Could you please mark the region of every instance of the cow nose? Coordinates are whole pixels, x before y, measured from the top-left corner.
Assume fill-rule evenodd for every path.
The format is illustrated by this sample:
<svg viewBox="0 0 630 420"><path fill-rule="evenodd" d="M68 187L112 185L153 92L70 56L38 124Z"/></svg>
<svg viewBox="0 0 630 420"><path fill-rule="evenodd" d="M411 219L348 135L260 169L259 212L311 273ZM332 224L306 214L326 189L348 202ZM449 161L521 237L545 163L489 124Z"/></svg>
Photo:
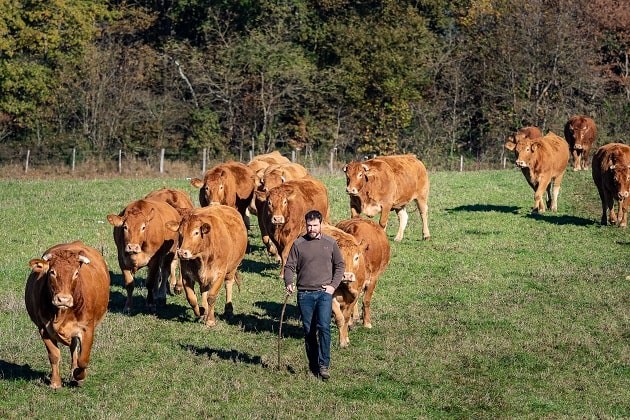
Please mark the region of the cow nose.
<svg viewBox="0 0 630 420"><path fill-rule="evenodd" d="M355 274L352 272L344 272L343 274L342 281L350 283L355 281L356 279Z"/></svg>
<svg viewBox="0 0 630 420"><path fill-rule="evenodd" d="M620 197L624 198L624 199L628 197L629 195L629 191L623 191L625 192L620 192Z"/></svg>
<svg viewBox="0 0 630 420"><path fill-rule="evenodd" d="M285 223L284 216L280 215L278 216L274 215L272 218L272 224L279 224L277 225L283 224Z"/></svg>
<svg viewBox="0 0 630 420"><path fill-rule="evenodd" d="M185 260L193 258L192 257L192 253L188 250L184 249L180 249L177 251L178 257Z"/></svg>
<svg viewBox="0 0 630 420"><path fill-rule="evenodd" d="M348 194L356 195L357 193L357 189L355 187L349 188L351 187L347 187L346 190Z"/></svg>
<svg viewBox="0 0 630 420"><path fill-rule="evenodd" d="M73 305L73 299L72 295L66 294L55 294L52 303L57 307L62 307L71 308Z"/></svg>
<svg viewBox="0 0 630 420"><path fill-rule="evenodd" d="M129 254L137 254L141 252L141 246L138 244L127 244L125 248L125 252Z"/></svg>

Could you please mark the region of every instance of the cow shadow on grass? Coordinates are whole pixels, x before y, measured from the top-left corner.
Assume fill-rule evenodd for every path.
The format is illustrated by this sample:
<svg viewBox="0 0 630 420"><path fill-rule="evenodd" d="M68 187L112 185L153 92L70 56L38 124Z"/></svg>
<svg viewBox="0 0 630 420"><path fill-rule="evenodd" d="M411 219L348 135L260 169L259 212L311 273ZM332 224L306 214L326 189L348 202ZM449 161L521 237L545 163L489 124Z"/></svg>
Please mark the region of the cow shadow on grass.
<svg viewBox="0 0 630 420"><path fill-rule="evenodd" d="M519 207L515 206L496 205L488 204L472 204L470 205L464 205L452 208L446 209L448 211L456 211L479 212L495 212L506 213L519 214Z"/></svg>
<svg viewBox="0 0 630 420"><path fill-rule="evenodd" d="M231 349L219 349L207 347L202 347L186 344L180 344L180 346L183 350L197 355L201 355L211 359L217 357L222 360L234 363L246 363L252 365L259 365L264 368L276 368L276 364L270 364L263 361L261 356L253 356L250 354ZM286 366L287 370L291 373L297 372L290 366Z"/></svg>
<svg viewBox="0 0 630 420"><path fill-rule="evenodd" d="M550 213L529 213L526 217L556 225L567 225L584 226L588 226L598 224L595 220L569 215L561 215Z"/></svg>
<svg viewBox="0 0 630 420"><path fill-rule="evenodd" d="M278 335L282 307L282 303L265 301L264 303L259 301L254 303L254 306L263 310L263 314L242 313L242 314L237 313L227 316L223 314L218 317L228 324L239 326L243 331L251 333L269 332ZM282 336L285 338L303 338L302 327L295 324L299 323L300 316L296 305L287 304L284 316L282 330Z"/></svg>
<svg viewBox="0 0 630 420"><path fill-rule="evenodd" d="M187 312L189 305L183 305L172 301L174 297L168 294L165 305L158 305L154 312L147 308L146 302L146 298L140 294L141 289L145 288L144 279L140 277L135 279L135 286L134 293L132 297L132 308L131 313L124 313L124 307L127 299L127 295L122 274L115 274L110 271L111 282L111 286L120 286L123 290L110 290L110 297L108 309L109 312L133 316L139 314L154 314L157 318L167 320L174 320L180 322L186 322L190 321Z"/></svg>
<svg viewBox="0 0 630 420"><path fill-rule="evenodd" d="M43 378L46 376L47 372L39 371L32 369L29 364L20 365L10 362L4 360L0 360L0 376L4 380L29 380L27 381Z"/></svg>
<svg viewBox="0 0 630 420"><path fill-rule="evenodd" d="M238 271L242 273L252 273L261 274L266 271L275 271L279 272L280 268L280 264L272 259L271 257L268 257L267 261L259 261L250 259L246 256L241 262Z"/></svg>

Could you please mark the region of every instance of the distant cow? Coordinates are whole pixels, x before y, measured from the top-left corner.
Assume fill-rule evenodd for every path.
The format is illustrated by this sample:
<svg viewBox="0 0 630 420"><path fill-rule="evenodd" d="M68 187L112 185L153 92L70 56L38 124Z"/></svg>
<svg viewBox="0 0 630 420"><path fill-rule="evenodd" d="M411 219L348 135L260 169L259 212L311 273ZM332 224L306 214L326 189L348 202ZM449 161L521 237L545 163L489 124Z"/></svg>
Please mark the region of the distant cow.
<svg viewBox="0 0 630 420"><path fill-rule="evenodd" d="M148 270L146 281L147 293L147 305L150 310L155 310L157 303L165 303L169 278L177 244L177 234L165 228L165 223L172 221L179 222L181 217L177 210L166 202L146 199L141 199L131 203L119 214L108 214L107 219L113 227L113 235L117 250L119 265L123 275L127 296L124 311L130 313L133 302L132 298L134 287L134 275L140 269L146 266Z"/></svg>
<svg viewBox="0 0 630 420"><path fill-rule="evenodd" d="M597 129L594 120L588 117L581 115L577 115L570 118L566 123L564 129L565 138L569 145L570 151L573 157L573 170L575 171L588 169L590 151L595 141L597 133Z"/></svg>
<svg viewBox="0 0 630 420"><path fill-rule="evenodd" d="M630 194L630 146L619 143L611 143L600 147L596 152L593 158L592 172L592 176L599 193L601 199L602 207L601 224L617 224L621 227L627 227L627 214L628 198ZM618 201L618 214L615 214L614 207L614 201Z"/></svg>
<svg viewBox="0 0 630 420"><path fill-rule="evenodd" d="M327 190L324 184L315 178L308 177L286 182L272 189L268 192L256 191L257 196L262 199L266 197L264 204L258 217L262 218L265 228L277 250L281 258L282 272L291 246L298 237L306 233L304 217L309 210L318 210L323 214L324 222L328 222L329 204Z"/></svg>
<svg viewBox="0 0 630 420"><path fill-rule="evenodd" d="M405 206L414 199L421 214L423 239L428 240L430 236L428 225L428 209L429 179L425 165L412 154L405 155L387 156L379 157L362 162L353 161L344 166L347 185L346 191L350 196L351 216L355 217L362 212L371 218L380 212L379 223L384 230L387 224L390 210L395 210L399 220L399 228L394 241L401 241L408 221L408 216Z"/></svg>
<svg viewBox="0 0 630 420"><path fill-rule="evenodd" d="M541 131L538 127L532 126L526 126L528 127L523 127L516 131L514 134L510 135L504 145L507 150L514 151L516 157L516 153L515 149L518 142L528 139L534 139L539 138L544 136ZM532 188L535 188L528 176L529 168L521 168L521 170L526 179Z"/></svg>
<svg viewBox="0 0 630 420"><path fill-rule="evenodd" d="M547 192L547 205L553 211L557 211L557 200L563 177L565 173L569 158L569 149L566 141L550 131L546 136L535 139L524 139L515 145L516 164L522 171L527 181L534 191L534 206L532 211L543 213L546 209L544 197Z"/></svg>
<svg viewBox="0 0 630 420"><path fill-rule="evenodd" d="M32 259L29 263L32 270L27 280L25 294L26 308L31 319L35 324L46 347L51 368L50 388L61 388L62 383L59 371L61 354L59 343L70 347L72 366L72 384L81 385L86 378L96 327L106 315L109 299L110 277L106 262L99 252L79 241L56 245L46 251L41 259Z"/></svg>
<svg viewBox="0 0 630 420"><path fill-rule="evenodd" d="M184 214L181 222L169 222L165 225L171 231L179 234L179 244L178 255L183 278L185 294L196 316L202 318L207 326L211 327L216 325L215 316L215 305L217 297L222 285L225 284L226 294L225 314L233 313L232 296L233 282L238 280L237 269L245 254L247 245L247 232L238 212L231 207L218 204L211 204L210 206L199 208ZM199 283L201 296L201 310L194 289L195 283Z"/></svg>
<svg viewBox="0 0 630 420"><path fill-rule="evenodd" d="M384 230L373 221L357 217L338 222L336 227L353 236L357 242L365 247L363 254L365 266L365 281L361 282L358 276L355 282L342 282L335 293L336 300L332 303L334 310L337 304L344 316L345 344L349 342L347 335L347 328L353 325L354 321L359 319L358 314L358 297L364 291L363 302L363 325L367 328L371 328L371 300L378 281L390 262L390 245ZM346 262L346 270L348 266Z"/></svg>
<svg viewBox="0 0 630 420"><path fill-rule="evenodd" d="M150 199L158 201L162 201L167 203L176 209L193 209L194 205L188 193L176 189L162 188L149 193L145 197L145 199ZM171 264L169 285L177 295L182 292L181 272L179 277L176 273L178 262L176 254Z"/></svg>
<svg viewBox="0 0 630 420"><path fill-rule="evenodd" d="M226 205L235 208L241 215L243 221L247 229L250 227L247 209L253 198L255 186L255 175L251 168L241 162L229 161L231 162L222 163L208 170L205 175L203 180L197 178L191 179L191 185L200 189L199 196L199 201L201 206L207 206L214 203Z"/></svg>

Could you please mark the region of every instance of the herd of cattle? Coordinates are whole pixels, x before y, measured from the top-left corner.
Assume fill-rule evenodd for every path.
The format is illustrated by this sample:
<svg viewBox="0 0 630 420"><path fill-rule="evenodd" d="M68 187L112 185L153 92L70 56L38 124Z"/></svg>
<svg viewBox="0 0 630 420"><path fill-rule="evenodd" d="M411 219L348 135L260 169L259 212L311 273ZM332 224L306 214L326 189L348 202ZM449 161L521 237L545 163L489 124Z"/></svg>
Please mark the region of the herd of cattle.
<svg viewBox="0 0 630 420"><path fill-rule="evenodd" d="M165 303L168 292L181 293L182 289L194 313L210 327L215 325L215 302L222 286L226 289L225 314L233 313L232 292L234 282L241 286L237 269L248 251L249 214L256 214L265 249L279 261L281 272L293 242L305 232L304 214L315 208L324 216L323 232L337 241L344 257L346 271L333 299L333 315L339 331L340 347L349 346L348 327L361 318L365 327L371 328L370 302L378 280L390 262L390 245L384 230L391 210L395 211L399 220L399 228L394 241L402 241L408 218L406 205L415 200L421 217L423 239L429 239L428 212L429 179L424 164L413 155L398 155L351 162L344 166L352 217L330 225L327 187L299 164L293 163L275 151L255 158L247 164L232 161L219 164L206 172L203 179L191 179L191 185L199 189L199 207L195 207L187 192L166 188L151 192L143 198L130 203L118 214L111 214L106 217L112 226L119 264L127 294L124 312L131 311L135 272L146 266L147 306L152 312ZM107 312L110 284L109 269L101 254L80 241L52 246L39 258L30 261L31 272L27 281L25 299L29 315L37 327L47 349L52 372L50 387L61 388L59 343L70 347L72 363L72 383L79 384L85 379L95 328ZM567 122L564 139L550 132L545 136L535 127L522 128L507 140L504 147L515 152L516 163L535 192L534 211L557 210L558 191L571 154L574 159L574 170L587 169L596 131L593 119L578 115ZM630 147L618 142L600 147L593 157L592 173L602 201L602 224L615 223L625 227L627 223L626 205L630 184ZM357 302L362 293L364 310L360 318ZM359 215L374 216L381 213L378 224ZM620 203L618 215L613 208L614 199ZM195 291L195 284L199 284L200 302Z"/></svg>

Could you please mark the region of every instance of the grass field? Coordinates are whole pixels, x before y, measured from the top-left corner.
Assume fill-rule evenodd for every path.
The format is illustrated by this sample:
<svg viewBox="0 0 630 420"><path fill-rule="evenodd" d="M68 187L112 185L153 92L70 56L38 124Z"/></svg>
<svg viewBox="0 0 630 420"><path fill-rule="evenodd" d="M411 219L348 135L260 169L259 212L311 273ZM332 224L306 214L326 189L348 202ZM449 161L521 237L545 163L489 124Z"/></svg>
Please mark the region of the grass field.
<svg viewBox="0 0 630 420"><path fill-rule="evenodd" d="M246 255L241 267L244 280L240 292L235 290L233 319L222 318L224 292L218 298L219 323L211 330L196 320L183 295L168 298L167 306L155 316L144 311L144 270L139 272L132 315L123 315L124 291L107 214L118 212L129 202L165 185L197 194L185 179L153 179L0 181L1 244L0 257L0 418L399 418L630 417L630 231L599 225L600 203L589 172L567 172L559 200L559 212L533 216L529 212L534 196L519 170L431 173L430 217L431 241L422 241L418 211L411 211L406 235L401 243L392 243L392 261L378 284L372 304L373 330L358 327L350 332L350 348L338 349L337 329L333 327L332 379L325 383L309 377L295 300L289 301L281 346L281 366L277 370L277 331L283 297L278 266L264 255L256 223L250 234L253 252ZM25 310L23 296L29 258L39 257L50 245L80 239L102 251L112 270L110 310L97 331L87 380L82 388L67 387L52 392L45 383L50 370L45 349ZM329 189L333 222L348 217L349 207L342 175L323 177ZM69 351L63 347L62 373L69 376ZM392 213L387 231L392 240L398 225Z"/></svg>

